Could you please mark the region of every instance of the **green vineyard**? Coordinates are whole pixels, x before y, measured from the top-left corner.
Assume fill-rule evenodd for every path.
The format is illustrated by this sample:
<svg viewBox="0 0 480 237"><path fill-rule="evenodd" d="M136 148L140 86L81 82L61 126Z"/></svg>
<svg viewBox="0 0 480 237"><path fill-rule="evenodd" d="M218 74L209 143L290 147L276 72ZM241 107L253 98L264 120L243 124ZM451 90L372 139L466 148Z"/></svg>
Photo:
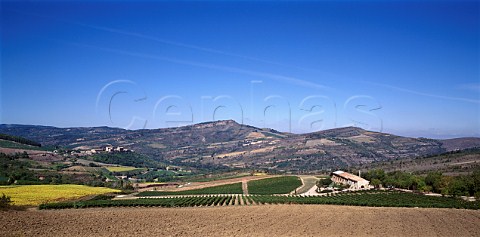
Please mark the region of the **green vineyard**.
<svg viewBox="0 0 480 237"><path fill-rule="evenodd" d="M92 207L198 207L221 206L248 205L299 204L349 205L356 206L389 207L407 207L440 208L475 209L480 209L480 201L470 202L455 198L437 197L393 191L366 191L364 192L344 193L340 194L323 196L311 196L307 197L297 196L246 195L207 195L183 197L184 196L172 197L142 198L126 200L95 200L74 202L54 203L43 204L38 207L41 209L87 208Z"/></svg>
<svg viewBox="0 0 480 237"><path fill-rule="evenodd" d="M235 201L238 200L238 196L229 195L227 196L215 196L194 197L163 198L144 198L124 200L98 200L74 202L56 203L41 204L38 209L54 209L77 208L102 207L136 207L140 206L147 207L183 207L206 206L240 205Z"/></svg>
<svg viewBox="0 0 480 237"><path fill-rule="evenodd" d="M349 193L326 196L313 196L309 197L293 196L252 196L253 200L257 203L264 204L317 204L340 205L364 206L381 207L411 207L434 208L447 208L470 209L479 209L480 205L480 201L470 202L455 198L427 196L418 194L390 191L368 191L370 192Z"/></svg>
<svg viewBox="0 0 480 237"><path fill-rule="evenodd" d="M157 196L181 195L186 195L209 194L241 194L243 193L242 188L242 184L240 183L232 183L234 184L229 184L199 189L180 191L146 191L138 194L136 195L140 197Z"/></svg>
<svg viewBox="0 0 480 237"><path fill-rule="evenodd" d="M287 194L293 191L297 188L302 185L301 180L296 176L284 176L282 177L277 177L258 180L250 181L248 183L248 189L250 194L268 195L273 194Z"/></svg>

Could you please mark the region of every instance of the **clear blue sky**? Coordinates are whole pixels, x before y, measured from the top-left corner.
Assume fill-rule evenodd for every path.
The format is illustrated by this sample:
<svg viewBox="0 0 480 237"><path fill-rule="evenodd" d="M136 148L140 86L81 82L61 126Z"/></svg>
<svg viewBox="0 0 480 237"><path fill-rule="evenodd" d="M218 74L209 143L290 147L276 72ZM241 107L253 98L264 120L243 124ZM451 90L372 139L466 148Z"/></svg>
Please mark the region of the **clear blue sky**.
<svg viewBox="0 0 480 237"><path fill-rule="evenodd" d="M27 3L1 1L1 98L0 123L49 125L63 127L88 126L110 126L134 129L166 127L220 119L231 119L251 125L299 133L352 125L372 130L411 136L438 137L480 136L480 34L479 1L425 2L413 1L379 2L229 2L107 2L97 1L86 3L64 1Z"/></svg>

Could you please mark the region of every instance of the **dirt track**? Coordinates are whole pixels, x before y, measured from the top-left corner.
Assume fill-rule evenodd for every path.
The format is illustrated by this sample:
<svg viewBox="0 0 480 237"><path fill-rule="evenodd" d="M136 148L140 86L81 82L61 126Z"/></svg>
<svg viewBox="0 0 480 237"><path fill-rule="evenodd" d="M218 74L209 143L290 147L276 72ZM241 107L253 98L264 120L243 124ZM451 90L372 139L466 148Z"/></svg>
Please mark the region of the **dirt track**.
<svg viewBox="0 0 480 237"><path fill-rule="evenodd" d="M310 205L269 205L263 206L188 208L114 208L13 212L0 213L0 236L368 236L480 236L480 211L447 209L382 208Z"/></svg>

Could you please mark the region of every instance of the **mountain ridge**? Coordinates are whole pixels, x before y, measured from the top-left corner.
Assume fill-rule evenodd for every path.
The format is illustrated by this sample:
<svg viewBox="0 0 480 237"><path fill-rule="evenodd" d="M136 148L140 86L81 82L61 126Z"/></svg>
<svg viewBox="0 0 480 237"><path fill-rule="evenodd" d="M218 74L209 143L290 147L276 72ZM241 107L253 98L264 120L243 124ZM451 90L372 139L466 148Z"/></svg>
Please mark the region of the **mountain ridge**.
<svg viewBox="0 0 480 237"><path fill-rule="evenodd" d="M152 128L132 129L127 129L118 127L114 127L103 125L104 126L66 127L59 127L51 125L43 125L21 124L0 124L0 129L17 128L24 127L37 128L39 127L57 129L111 129L129 131L155 130L170 129L190 127L209 124L216 124L225 122L230 123L234 123L240 126L255 128L256 129L269 130L273 131L287 135L304 135L311 134L322 133L330 131L338 131L346 129L354 129L366 131L393 135L393 133L389 133L373 131L367 130L360 127L350 126L331 128L312 132L300 133L281 132L274 129L268 128L264 128L256 127L251 125L239 123L232 119L223 120L209 121L192 124L178 126L176 127ZM421 137L410 137L421 139L421 138L446 141L444 140L467 139L480 139L480 137L469 136L467 137L440 138L433 138L425 137L419 136ZM407 137L402 135L396 135L394 136L398 136Z"/></svg>
<svg viewBox="0 0 480 237"><path fill-rule="evenodd" d="M194 167L223 166L234 168L249 168L287 170L326 170L365 164L377 161L383 161L439 154L449 151L476 147L480 147L480 138L461 138L440 140L436 139L403 137L392 134L370 131L356 127L343 127L302 134L292 134L280 132L267 128L259 128L248 125L239 124L233 120L220 120L170 128L128 130L120 128L103 127L83 127L61 128L48 126L26 125L0 125L0 133L24 137L48 146L59 146L71 149L86 150L110 145L121 146L148 156L159 161L179 165Z"/></svg>

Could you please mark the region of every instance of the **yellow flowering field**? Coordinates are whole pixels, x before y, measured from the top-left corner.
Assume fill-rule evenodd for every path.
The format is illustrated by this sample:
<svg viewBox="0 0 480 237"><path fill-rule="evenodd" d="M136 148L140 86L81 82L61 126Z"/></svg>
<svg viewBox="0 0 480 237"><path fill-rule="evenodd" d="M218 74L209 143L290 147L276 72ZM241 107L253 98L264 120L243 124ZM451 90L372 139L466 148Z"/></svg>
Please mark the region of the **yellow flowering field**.
<svg viewBox="0 0 480 237"><path fill-rule="evenodd" d="M74 199L90 195L94 195L117 192L121 192L119 190L101 187L92 187L81 185L66 184L64 185L29 185L7 186L0 186L0 195L4 194L11 197L11 199L14 205L33 205L35 206L44 203Z"/></svg>

